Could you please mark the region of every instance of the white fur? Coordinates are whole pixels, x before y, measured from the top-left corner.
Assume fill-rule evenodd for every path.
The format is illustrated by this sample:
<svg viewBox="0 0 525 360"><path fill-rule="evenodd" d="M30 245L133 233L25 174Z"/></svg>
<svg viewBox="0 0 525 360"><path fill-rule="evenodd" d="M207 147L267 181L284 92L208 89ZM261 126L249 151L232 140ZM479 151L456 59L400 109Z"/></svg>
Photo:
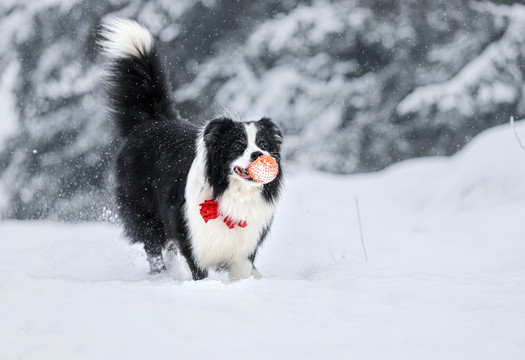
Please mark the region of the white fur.
<svg viewBox="0 0 525 360"><path fill-rule="evenodd" d="M250 165L251 161L251 154L258 151L268 156L268 152L262 150L256 145L256 141L257 127L253 122L249 124L245 124L245 128L247 135L247 141L248 139L247 147L242 156L235 161L233 165L238 166L245 169ZM260 186L260 183L252 182L248 182L249 185L254 186ZM237 177L241 178L240 176Z"/></svg>
<svg viewBox="0 0 525 360"><path fill-rule="evenodd" d="M201 133L197 142L197 153L189 173L185 193L186 198L185 211L189 229L194 257L198 265L202 268L215 267L222 264L227 264L230 269L230 276L235 279L247 278L252 275L257 277L261 275L253 267L248 257L256 250L260 236L265 227L269 225L275 210L275 205L267 203L262 196L261 192L262 186L242 178L232 170L229 187L218 200L220 212L225 215L206 223L200 215L200 204L207 200L211 200L213 196L213 190L207 182L205 176L206 153ZM247 154L257 150L262 151L255 146L256 128L254 124L248 124L246 128L249 142L248 149L235 163L242 163L244 167L248 166L250 161L246 159ZM224 216L228 216L235 220L248 222L245 228L236 227L230 230L223 221Z"/></svg>
<svg viewBox="0 0 525 360"><path fill-rule="evenodd" d="M103 20L101 34L104 39L100 42L104 55L109 58L120 58L139 57L150 52L154 44L154 40L152 35L146 28L134 21L115 17L110 17Z"/></svg>

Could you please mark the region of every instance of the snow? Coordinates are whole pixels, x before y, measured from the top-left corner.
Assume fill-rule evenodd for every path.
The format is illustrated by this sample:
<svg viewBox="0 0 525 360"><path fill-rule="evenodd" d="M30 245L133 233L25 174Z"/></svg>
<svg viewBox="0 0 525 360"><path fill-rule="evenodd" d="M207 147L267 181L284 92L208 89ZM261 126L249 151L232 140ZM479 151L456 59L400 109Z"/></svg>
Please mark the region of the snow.
<svg viewBox="0 0 525 360"><path fill-rule="evenodd" d="M219 358L367 359L525 359L525 231L525 154L517 144L510 126L506 125L485 131L458 154L449 158L426 158L403 162L377 173L339 177L311 172L288 174L285 197L270 235L258 257L257 266L266 278L231 282L219 273L201 282L183 281L184 272L147 276L147 263L141 247L128 245L118 225L98 223L71 224L48 222L0 222L0 359L60 359ZM369 261L364 262L354 197L358 197ZM525 122L517 122L517 131L525 138Z"/></svg>
<svg viewBox="0 0 525 360"><path fill-rule="evenodd" d="M266 48L272 53L282 52L291 49L298 51L303 51L303 38L308 38L313 45L318 45L323 43L330 34L338 34L344 31L346 25L344 20L349 21L356 27L363 27L363 22L372 14L361 12L352 13L348 16L344 16L346 9L340 9L340 6L330 6L331 4L323 2L317 2L311 6L307 6L301 5L296 8L287 16L281 15L261 25L250 37L248 44L247 53L253 56L262 48Z"/></svg>

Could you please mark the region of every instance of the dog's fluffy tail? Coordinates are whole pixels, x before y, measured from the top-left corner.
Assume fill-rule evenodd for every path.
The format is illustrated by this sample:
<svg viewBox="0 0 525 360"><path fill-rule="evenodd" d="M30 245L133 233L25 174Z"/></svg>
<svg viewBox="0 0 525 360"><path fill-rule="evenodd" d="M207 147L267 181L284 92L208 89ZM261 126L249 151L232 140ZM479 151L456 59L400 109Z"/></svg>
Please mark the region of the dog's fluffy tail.
<svg viewBox="0 0 525 360"><path fill-rule="evenodd" d="M144 121L151 121L168 119L173 120L179 117L170 98L171 89L168 82L168 74L160 57L153 37L147 29L135 21L113 17L109 17L102 21L101 39L100 43L103 54L107 60L106 79L106 90L113 116L121 136L126 136L137 125Z"/></svg>

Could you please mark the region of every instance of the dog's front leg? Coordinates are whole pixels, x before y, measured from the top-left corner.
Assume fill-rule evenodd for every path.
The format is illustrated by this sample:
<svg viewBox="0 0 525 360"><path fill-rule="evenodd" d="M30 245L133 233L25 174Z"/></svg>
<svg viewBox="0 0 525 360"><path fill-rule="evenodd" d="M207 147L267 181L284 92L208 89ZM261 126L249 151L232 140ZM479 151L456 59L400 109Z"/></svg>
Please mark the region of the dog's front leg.
<svg viewBox="0 0 525 360"><path fill-rule="evenodd" d="M261 274L253 264L252 263L252 267L251 276L255 278L256 279L262 279L262 275Z"/></svg>
<svg viewBox="0 0 525 360"><path fill-rule="evenodd" d="M230 265L229 270L230 276L232 280L237 280L249 278L251 276L257 278L261 278L261 274L258 271L253 265L250 259L242 259L244 260L239 260L235 262Z"/></svg>
<svg viewBox="0 0 525 360"><path fill-rule="evenodd" d="M188 265L192 274L192 277L194 281L205 279L208 275L208 271L199 267L191 256L187 256L186 259Z"/></svg>

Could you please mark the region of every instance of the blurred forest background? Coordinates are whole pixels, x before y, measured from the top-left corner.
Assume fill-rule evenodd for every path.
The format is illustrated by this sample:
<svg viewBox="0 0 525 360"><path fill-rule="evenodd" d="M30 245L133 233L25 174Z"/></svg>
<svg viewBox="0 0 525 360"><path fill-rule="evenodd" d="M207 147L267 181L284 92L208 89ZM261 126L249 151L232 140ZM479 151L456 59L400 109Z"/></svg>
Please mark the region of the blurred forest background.
<svg viewBox="0 0 525 360"><path fill-rule="evenodd" d="M136 19L148 27L158 39L170 71L176 102L183 116L196 123L202 123L224 108L237 112L247 120L270 115L285 132L285 156L288 172L309 169L341 174L378 170L398 161L414 157L453 154L484 129L508 121L510 116L525 117L525 5L518 1L332 0L302 1L164 0L4 0L0 4L0 213L0 217L23 219L45 218L77 221L111 219L113 215L111 166L117 144L107 117L101 83L102 61L97 46L100 19L109 14Z"/></svg>

